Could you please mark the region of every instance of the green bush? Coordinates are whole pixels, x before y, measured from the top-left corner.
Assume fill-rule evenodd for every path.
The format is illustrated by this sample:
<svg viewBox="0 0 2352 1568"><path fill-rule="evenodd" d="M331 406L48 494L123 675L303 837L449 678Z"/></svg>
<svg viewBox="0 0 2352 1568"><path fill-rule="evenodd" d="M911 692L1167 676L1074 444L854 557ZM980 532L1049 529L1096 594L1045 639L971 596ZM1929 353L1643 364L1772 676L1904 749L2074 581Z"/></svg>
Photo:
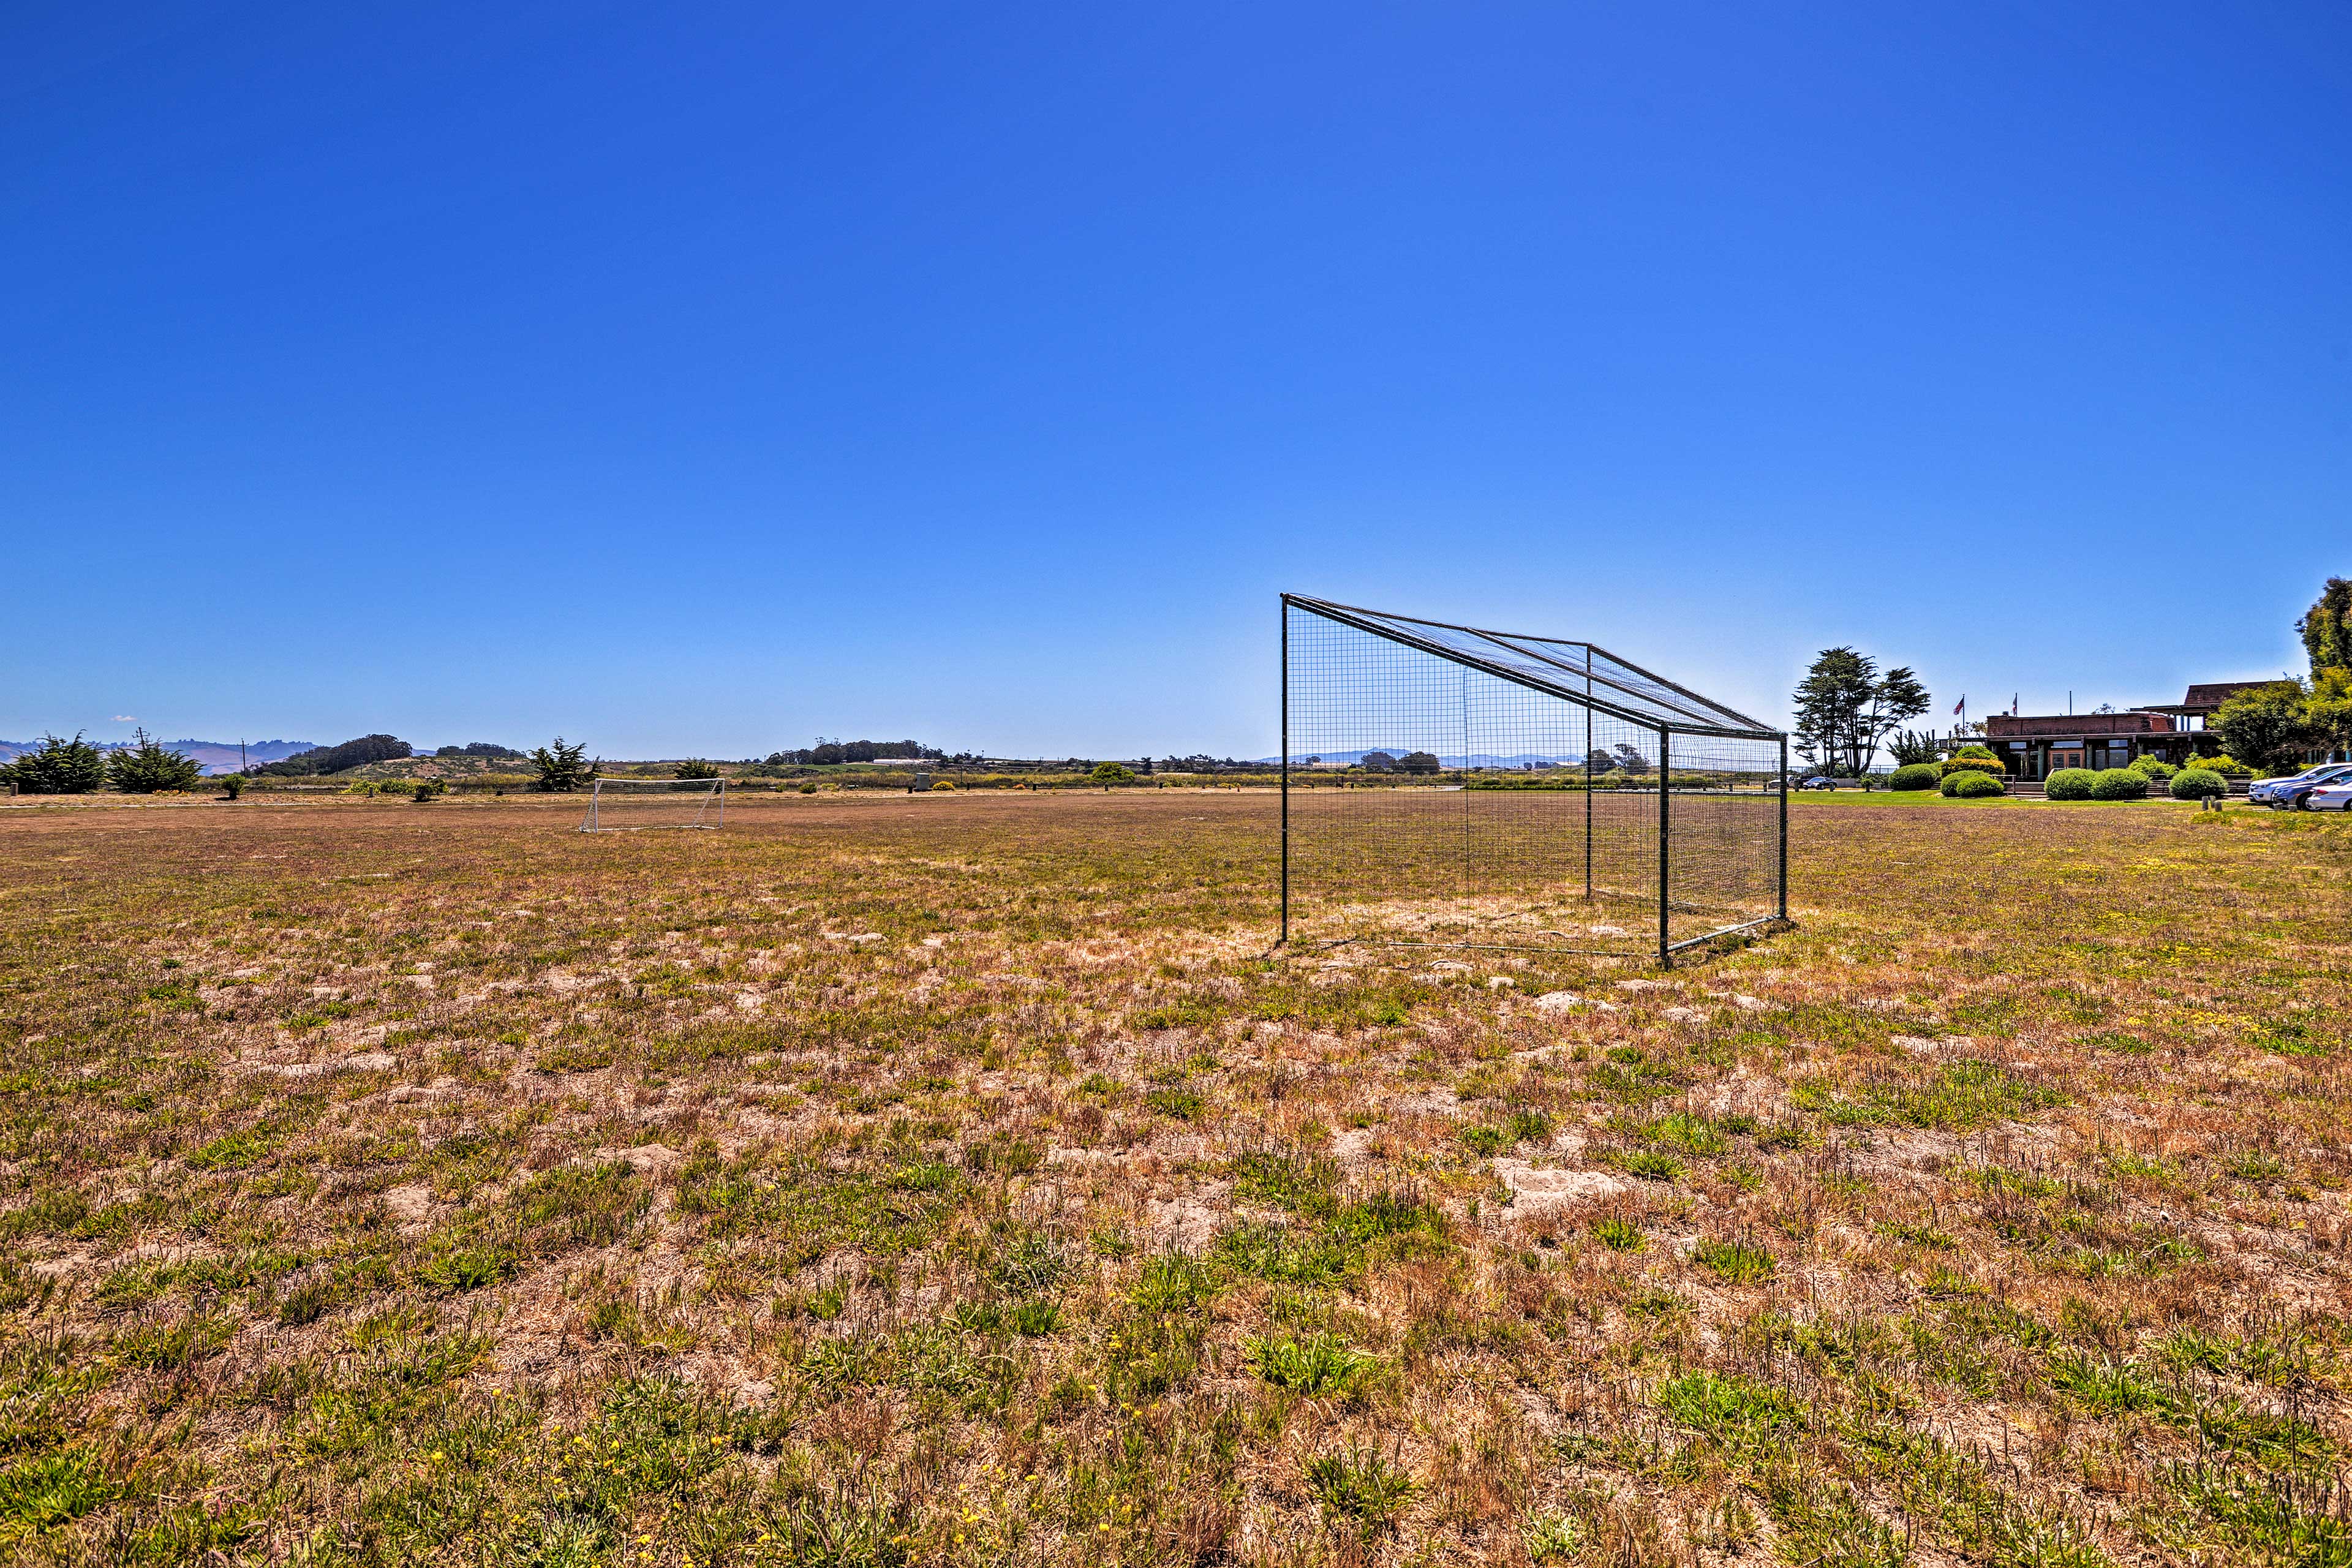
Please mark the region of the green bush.
<svg viewBox="0 0 2352 1568"><path fill-rule="evenodd" d="M2226 753L2213 756L2196 758L2191 765L2196 768L2215 773L2228 780L2244 780L2252 778L2252 769Z"/></svg>
<svg viewBox="0 0 2352 1568"><path fill-rule="evenodd" d="M709 780L719 777L719 771L715 763L703 759L688 759L677 763L673 776L682 780Z"/></svg>
<svg viewBox="0 0 2352 1568"><path fill-rule="evenodd" d="M2105 801L2141 800L2147 797L2148 782L2146 776L2128 768L2110 768L2098 771L2094 776L2091 790L2092 798Z"/></svg>
<svg viewBox="0 0 2352 1568"><path fill-rule="evenodd" d="M2007 787L2001 779L1984 772L1972 770L1953 773L1944 778L1939 786L1940 794L1948 798L1972 799L2005 795Z"/></svg>
<svg viewBox="0 0 2352 1568"><path fill-rule="evenodd" d="M221 779L221 788L226 798L231 801L238 800L247 786L248 780L242 774L229 774Z"/></svg>
<svg viewBox="0 0 2352 1568"><path fill-rule="evenodd" d="M15 783L23 793L34 795L92 793L103 786L107 775L102 753L79 732L70 742L52 734L45 735L38 748L22 754L15 763L0 770L0 778Z"/></svg>
<svg viewBox="0 0 2352 1568"><path fill-rule="evenodd" d="M2193 766L2178 771L2171 779L2168 787L2171 797L2179 800L2200 800L2222 798L2228 794L2228 781L2219 773L2209 769Z"/></svg>
<svg viewBox="0 0 2352 1568"><path fill-rule="evenodd" d="M2090 770L2082 768L2063 768L2051 773L2045 784L2046 798L2056 801L2077 801L2092 799L2094 784L2098 775Z"/></svg>
<svg viewBox="0 0 2352 1568"><path fill-rule="evenodd" d="M537 779L536 787L542 792L567 793L575 791L596 775L596 768L586 760L584 744L567 744L559 734L551 746L535 748L529 759Z"/></svg>
<svg viewBox="0 0 2352 1568"><path fill-rule="evenodd" d="M1105 784L1133 783L1137 775L1130 770L1120 764L1111 762L1102 762L1096 765L1089 776L1093 782Z"/></svg>
<svg viewBox="0 0 2352 1568"><path fill-rule="evenodd" d="M1965 772L1976 772L2000 775L2006 772L1999 758L1989 755L1973 755L1962 753L1945 760L1939 766L1939 774L1948 776Z"/></svg>
<svg viewBox="0 0 2352 1568"><path fill-rule="evenodd" d="M1895 770L1889 778L1888 788L1893 791L1922 791L1937 788L1939 770L1933 764L1920 763L1906 765Z"/></svg>
<svg viewBox="0 0 2352 1568"><path fill-rule="evenodd" d="M2143 754L2127 764L2131 770L2141 773L2152 782L2167 782L2179 771L2176 766L2152 754Z"/></svg>
<svg viewBox="0 0 2352 1568"><path fill-rule="evenodd" d="M113 752L106 757L106 773L118 790L126 794L152 794L192 790L202 778L201 765L179 752L167 750L141 729L135 731L136 742L131 748Z"/></svg>
<svg viewBox="0 0 2352 1568"><path fill-rule="evenodd" d="M448 788L446 782L436 776L417 780L415 784L413 799L418 804L428 803L444 795Z"/></svg>
<svg viewBox="0 0 2352 1568"><path fill-rule="evenodd" d="M798 793L804 795L813 795L818 792L818 785L814 781L802 783L798 787Z"/></svg>
<svg viewBox="0 0 2352 1568"><path fill-rule="evenodd" d="M1929 731L1906 730L1895 732L1885 743L1892 759L1898 767L1918 764L1935 765L1938 759L1938 743Z"/></svg>

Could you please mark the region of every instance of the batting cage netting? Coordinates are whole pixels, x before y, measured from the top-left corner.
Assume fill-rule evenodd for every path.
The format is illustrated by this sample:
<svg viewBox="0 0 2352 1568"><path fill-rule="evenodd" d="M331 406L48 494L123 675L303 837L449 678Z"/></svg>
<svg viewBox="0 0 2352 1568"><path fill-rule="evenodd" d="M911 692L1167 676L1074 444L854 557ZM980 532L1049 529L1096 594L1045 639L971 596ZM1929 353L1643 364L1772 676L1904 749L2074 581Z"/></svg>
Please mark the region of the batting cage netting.
<svg viewBox="0 0 2352 1568"><path fill-rule="evenodd" d="M1283 610L1283 940L1359 941L1578 952L1670 962L1676 951L1786 918L1787 743L1785 734L1585 642L1493 632L1284 595Z"/></svg>

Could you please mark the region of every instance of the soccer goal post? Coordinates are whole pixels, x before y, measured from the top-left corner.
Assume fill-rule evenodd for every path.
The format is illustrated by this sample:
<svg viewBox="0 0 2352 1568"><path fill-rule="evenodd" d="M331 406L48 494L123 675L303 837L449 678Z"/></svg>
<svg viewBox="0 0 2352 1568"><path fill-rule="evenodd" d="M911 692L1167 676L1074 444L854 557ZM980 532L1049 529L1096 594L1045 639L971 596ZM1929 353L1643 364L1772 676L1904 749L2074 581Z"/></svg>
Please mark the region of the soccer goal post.
<svg viewBox="0 0 2352 1568"><path fill-rule="evenodd" d="M1787 919L1787 741L1780 731L1585 641L1487 630L1286 595L1282 597L1282 938L1583 952L1669 963L1675 952Z"/></svg>
<svg viewBox="0 0 2352 1568"><path fill-rule="evenodd" d="M578 829L583 832L626 831L667 828L718 829L723 826L726 792L725 779L631 778L600 776L591 781L589 805Z"/></svg>

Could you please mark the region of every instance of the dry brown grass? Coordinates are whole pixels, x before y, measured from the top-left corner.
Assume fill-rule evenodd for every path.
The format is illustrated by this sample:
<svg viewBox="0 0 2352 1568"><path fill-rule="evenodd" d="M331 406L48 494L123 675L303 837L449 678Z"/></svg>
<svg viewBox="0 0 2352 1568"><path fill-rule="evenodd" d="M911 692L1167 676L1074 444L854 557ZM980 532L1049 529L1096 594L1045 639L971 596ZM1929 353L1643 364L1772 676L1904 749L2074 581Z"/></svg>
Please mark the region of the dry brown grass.
<svg viewBox="0 0 2352 1568"><path fill-rule="evenodd" d="M1664 974L1588 960L1356 948L1272 957L1270 796L1167 794L743 799L723 833L578 837L575 802L308 803L0 813L0 1544L21 1561L653 1563L2345 1563L2347 1016L2347 826L2171 807L1799 803L1794 932Z"/></svg>

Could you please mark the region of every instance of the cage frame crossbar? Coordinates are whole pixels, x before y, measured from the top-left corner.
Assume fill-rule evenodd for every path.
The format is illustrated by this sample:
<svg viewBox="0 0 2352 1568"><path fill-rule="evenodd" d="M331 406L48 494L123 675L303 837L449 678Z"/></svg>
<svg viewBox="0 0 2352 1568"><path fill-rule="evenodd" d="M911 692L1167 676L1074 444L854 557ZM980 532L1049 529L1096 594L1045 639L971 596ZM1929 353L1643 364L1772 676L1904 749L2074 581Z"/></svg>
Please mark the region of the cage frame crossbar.
<svg viewBox="0 0 2352 1568"><path fill-rule="evenodd" d="M1502 679L1648 729L1665 727L1676 733L1759 741L1784 741L1785 734L1590 642L1500 632L1463 625L1372 610L1286 593L1281 595L1286 627L1288 609L1296 607L1455 663L1467 665ZM1595 655L1737 723L1710 723L1684 710L1680 720L1593 694L1580 686L1543 679L1507 664L1479 657L1434 639L1417 637L1399 630L1397 623L1463 633L1538 658L1563 672L1633 697L1639 693L1595 669L1579 668L1519 645L1531 642L1587 649L1588 666Z"/></svg>
<svg viewBox="0 0 2352 1568"><path fill-rule="evenodd" d="M1589 718L1596 712L1656 735L1659 742L1656 963L1669 968L1675 954L1739 934L1788 924L1789 734L1587 641L1510 633L1377 610L1285 592L1280 595L1280 947L1290 943L1292 921L1292 847L1291 615L1295 609L1581 708ZM1673 738L1677 735L1770 743L1778 749L1773 911L1678 940L1673 938ZM1576 951L1499 943L1427 942L1361 935L1343 940L1388 946L1440 946L1468 951ZM1460 634L1558 671L1563 679L1415 631L1413 627ZM1591 813L1594 791L1586 787L1586 896L1591 893ZM1601 660L1654 689L1645 692L1595 668ZM1580 649L1580 663L1556 657L1544 648Z"/></svg>

